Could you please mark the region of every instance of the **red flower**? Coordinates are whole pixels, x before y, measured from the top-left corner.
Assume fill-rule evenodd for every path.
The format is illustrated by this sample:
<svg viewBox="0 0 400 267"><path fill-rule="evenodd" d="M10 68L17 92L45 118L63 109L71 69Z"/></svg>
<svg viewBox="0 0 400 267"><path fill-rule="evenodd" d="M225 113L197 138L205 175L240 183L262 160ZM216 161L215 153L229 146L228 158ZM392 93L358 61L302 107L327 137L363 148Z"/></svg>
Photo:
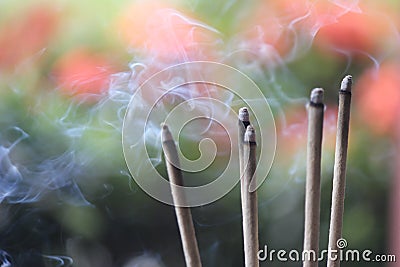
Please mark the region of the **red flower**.
<svg viewBox="0 0 400 267"><path fill-rule="evenodd" d="M390 21L390 17L383 10L384 6L380 5L381 13L377 12L377 7L365 5L357 12L347 12L340 16L332 23L328 24L320 29L316 37L315 41L318 46L324 50L337 51L343 53L356 55L359 54L378 55L384 52L385 47L395 35L393 28L394 24Z"/></svg>
<svg viewBox="0 0 400 267"><path fill-rule="evenodd" d="M316 1L299 0L295 1L289 0L274 0L270 1L263 1L256 7L255 14L250 18L245 30L247 33L246 39L249 40L251 46L256 46L264 47L267 45L274 49L280 57L284 57L289 55L293 52L301 52L296 49L302 49L311 43L315 35L322 26L332 23L345 12L352 10L357 10L357 6L350 1L341 3L340 2Z"/></svg>
<svg viewBox="0 0 400 267"><path fill-rule="evenodd" d="M377 133L389 133L393 131L399 122L400 108L400 75L400 64L387 64L382 64L379 70L374 69L366 71L357 83L355 91L358 94L356 99L358 99L357 106L361 115L365 122L373 128Z"/></svg>
<svg viewBox="0 0 400 267"><path fill-rule="evenodd" d="M6 22L0 29L0 68L10 68L16 65L25 59L31 56L47 46L56 29L57 23L58 22L56 12L47 6L38 6L29 9L24 13L11 20Z"/></svg>
<svg viewBox="0 0 400 267"><path fill-rule="evenodd" d="M85 50L75 50L64 55L56 64L54 71L58 84L63 92L70 95L91 100L94 100L100 97L103 92L108 89L110 75L115 72L111 66L110 62L104 57Z"/></svg>
<svg viewBox="0 0 400 267"><path fill-rule="evenodd" d="M137 1L130 7L122 15L118 23L118 27L125 42L136 49L141 50L159 59L167 59L177 61L185 61L196 58L200 58L205 59L206 55L207 46L214 43L213 31L205 25L195 19L188 12L178 11L175 7L167 5L164 1L151 0L149 1Z"/></svg>

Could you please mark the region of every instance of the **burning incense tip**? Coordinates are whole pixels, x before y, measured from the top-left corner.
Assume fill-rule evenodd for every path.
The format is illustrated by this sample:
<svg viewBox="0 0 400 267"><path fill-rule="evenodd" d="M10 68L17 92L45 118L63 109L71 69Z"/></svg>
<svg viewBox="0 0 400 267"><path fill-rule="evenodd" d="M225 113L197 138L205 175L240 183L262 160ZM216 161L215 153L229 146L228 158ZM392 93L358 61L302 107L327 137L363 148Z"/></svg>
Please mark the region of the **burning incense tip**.
<svg viewBox="0 0 400 267"><path fill-rule="evenodd" d="M256 142L256 139L255 130L253 126L249 125L246 130L244 137L244 141L247 142Z"/></svg>
<svg viewBox="0 0 400 267"><path fill-rule="evenodd" d="M345 76L341 83L341 87L340 90L343 91L351 92L352 82L352 76L350 75L346 75L348 76Z"/></svg>
<svg viewBox="0 0 400 267"><path fill-rule="evenodd" d="M169 141L173 140L172 134L171 133L168 127L165 123L161 123L162 131L162 141L165 142L165 141Z"/></svg>
<svg viewBox="0 0 400 267"><path fill-rule="evenodd" d="M244 122L249 122L249 113L247 107L243 107L239 109L239 120L243 121Z"/></svg>
<svg viewBox="0 0 400 267"><path fill-rule="evenodd" d="M323 103L324 95L324 90L321 88L316 88L311 91L310 100L312 103L317 104L321 104Z"/></svg>

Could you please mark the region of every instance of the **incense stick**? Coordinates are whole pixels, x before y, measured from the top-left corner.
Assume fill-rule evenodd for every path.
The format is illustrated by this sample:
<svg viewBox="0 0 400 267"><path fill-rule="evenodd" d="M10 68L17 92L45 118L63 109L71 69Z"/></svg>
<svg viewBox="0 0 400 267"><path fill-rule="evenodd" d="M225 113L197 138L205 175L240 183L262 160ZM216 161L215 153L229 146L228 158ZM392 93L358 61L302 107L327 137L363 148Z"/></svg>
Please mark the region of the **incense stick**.
<svg viewBox="0 0 400 267"><path fill-rule="evenodd" d="M258 216L257 195L256 191L251 192L249 190L251 182L255 179L255 175L257 163L256 158L256 140L255 131L252 126L248 126L244 135L243 144L243 160L244 164L243 175L241 178L242 198L243 233L244 241L245 267L255 267L259 266L258 255L259 244L258 241Z"/></svg>
<svg viewBox="0 0 400 267"><path fill-rule="evenodd" d="M310 255L308 259L304 259L303 264L304 267L318 267L319 237L320 215L320 190L321 168L321 152L323 127L324 111L323 97L324 91L320 88L312 89L310 100L308 107L308 121L307 154L306 188L305 193L305 218L304 241L304 251L309 251Z"/></svg>
<svg viewBox="0 0 400 267"><path fill-rule="evenodd" d="M185 260L187 267L202 267L193 223L190 208L186 207L181 207L186 204L186 199L184 193L178 188L172 186L172 184L180 186L183 186L183 177L178 165L179 161L177 150L172 136L166 124L162 125L162 137L163 149L165 156L168 176L171 184L171 189L172 196L175 206L175 210L182 243Z"/></svg>
<svg viewBox="0 0 400 267"><path fill-rule="evenodd" d="M395 161L394 168L395 176L392 185L390 200L390 209L391 213L389 217L390 226L389 230L390 236L389 242L390 242L389 252L394 255L400 255L400 228L398 227L400 224L400 193L399 195L400 189L400 155L398 152L393 160ZM396 147L397 151L400 151L400 124L397 124L395 128ZM390 267L397 267L398 263L395 261L388 265ZM397 111L398 116L400 116L400 110Z"/></svg>
<svg viewBox="0 0 400 267"><path fill-rule="evenodd" d="M333 256L338 256L339 252L333 254L334 250L338 250L337 243L342 236L342 229L344 208L346 173L347 154L348 144L348 138L350 114L351 96L352 77L349 75L343 79L339 93L339 101L338 114L335 158L333 180L332 202L330 223L329 242L328 249L331 251L332 257L328 257L327 267L336 267L340 266L340 260Z"/></svg>

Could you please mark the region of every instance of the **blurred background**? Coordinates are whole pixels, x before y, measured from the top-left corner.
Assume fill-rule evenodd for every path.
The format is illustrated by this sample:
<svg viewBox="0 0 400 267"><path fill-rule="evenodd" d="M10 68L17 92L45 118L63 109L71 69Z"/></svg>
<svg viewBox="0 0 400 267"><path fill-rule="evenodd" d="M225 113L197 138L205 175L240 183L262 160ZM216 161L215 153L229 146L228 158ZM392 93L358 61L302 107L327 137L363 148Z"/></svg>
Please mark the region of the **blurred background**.
<svg viewBox="0 0 400 267"><path fill-rule="evenodd" d="M185 266L173 207L158 202L142 191L131 177L123 157L121 138L123 117L131 96L144 80L165 67L192 60L211 60L227 64L241 70L256 82L268 100L275 118L278 139L275 160L269 175L259 190L260 247L267 245L269 249L302 249L303 237L306 140L306 102L312 87L324 87L326 96L326 110L324 128L320 249L327 248L337 111L337 94L341 79L347 74L352 74L354 82L343 237L348 241L349 249L370 249L376 254L392 253L400 257L400 86L400 1L337 0L325 1L290 0L212 1L208 0L170 1L162 0L74 1L22 1L0 0L0 266L108 266L140 267ZM239 188L235 187L228 195L214 203L192 209L203 266L243 266L243 255ZM262 262L261 266L301 266L299 262L275 262ZM347 262L343 266L366 266L365 262ZM194 150L186 152L195 158L198 153L195 145ZM162 159L156 167L165 173ZM375 261L371 266L390 266Z"/></svg>

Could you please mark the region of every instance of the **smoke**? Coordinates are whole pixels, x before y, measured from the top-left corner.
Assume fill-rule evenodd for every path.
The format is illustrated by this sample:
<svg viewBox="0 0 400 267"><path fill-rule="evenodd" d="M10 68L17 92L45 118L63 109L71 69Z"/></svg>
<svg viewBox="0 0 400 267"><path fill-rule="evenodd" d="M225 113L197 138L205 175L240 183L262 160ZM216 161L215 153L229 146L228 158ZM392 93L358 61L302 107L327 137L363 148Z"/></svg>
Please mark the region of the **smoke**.
<svg viewBox="0 0 400 267"><path fill-rule="evenodd" d="M65 256L44 255L43 255L43 257L51 266L58 267L67 267L72 266L73 262L73 259L69 257Z"/></svg>
<svg viewBox="0 0 400 267"><path fill-rule="evenodd" d="M123 266L125 267L161 267L165 266L162 262L157 255L145 254L146 255L139 256L132 259Z"/></svg>
<svg viewBox="0 0 400 267"><path fill-rule="evenodd" d="M11 267L12 265L12 259L10 255L6 252L2 250L0 250L0 261L1 267Z"/></svg>
<svg viewBox="0 0 400 267"><path fill-rule="evenodd" d="M54 191L63 200L72 204L79 205L89 205L83 196L74 180L79 174L79 165L75 160L73 152L68 152L56 157L46 159L36 164L36 159L24 159L28 164L21 164L16 160L20 158L22 142L30 136L20 128L14 127L4 132L0 135L2 144L11 143L7 145L0 146L0 189L0 202L6 201L8 203L26 203L39 201L43 194ZM7 140L6 134L17 136L16 140Z"/></svg>
<svg viewBox="0 0 400 267"><path fill-rule="evenodd" d="M72 266L73 262L72 258L66 256L46 255L42 255L41 258L43 258L45 266L60 267L67 267ZM2 250L0 250L0 267L9 267L18 266L16 262L14 260L6 251Z"/></svg>

